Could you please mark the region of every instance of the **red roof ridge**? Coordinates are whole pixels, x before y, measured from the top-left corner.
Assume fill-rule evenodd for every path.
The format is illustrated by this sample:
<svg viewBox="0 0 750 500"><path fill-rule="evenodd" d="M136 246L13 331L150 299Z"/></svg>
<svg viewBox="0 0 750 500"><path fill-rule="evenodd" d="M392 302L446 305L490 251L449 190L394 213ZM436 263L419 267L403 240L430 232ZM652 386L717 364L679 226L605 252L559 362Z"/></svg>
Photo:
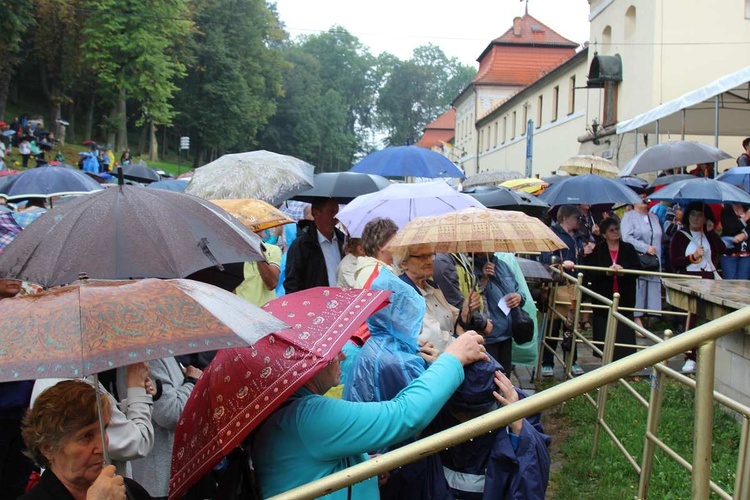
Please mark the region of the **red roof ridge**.
<svg viewBox="0 0 750 500"><path fill-rule="evenodd" d="M507 30L504 34L492 41L492 43L507 44L524 44L562 46L566 46L577 47L579 44L568 39L562 36L534 17L527 13L523 16L514 18L512 27Z"/></svg>
<svg viewBox="0 0 750 500"><path fill-rule="evenodd" d="M425 130L430 129L449 129L453 130L455 128L456 114L455 108L451 108L441 115L432 122L426 126L425 125Z"/></svg>

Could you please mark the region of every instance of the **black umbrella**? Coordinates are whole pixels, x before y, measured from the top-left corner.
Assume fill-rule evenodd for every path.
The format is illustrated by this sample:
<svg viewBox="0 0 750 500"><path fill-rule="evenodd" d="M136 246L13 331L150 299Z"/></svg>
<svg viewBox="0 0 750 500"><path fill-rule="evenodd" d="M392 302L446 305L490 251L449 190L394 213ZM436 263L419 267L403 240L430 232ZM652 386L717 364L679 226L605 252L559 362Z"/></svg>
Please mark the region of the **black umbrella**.
<svg viewBox="0 0 750 500"><path fill-rule="evenodd" d="M54 146L55 145L51 143L46 141L40 140L38 142L37 140L37 145L40 149L50 151Z"/></svg>
<svg viewBox="0 0 750 500"><path fill-rule="evenodd" d="M545 177L542 177L542 180L548 183L550 186L561 181L569 179L573 176L569 175L562 175L557 174L549 176Z"/></svg>
<svg viewBox="0 0 750 500"><path fill-rule="evenodd" d="M242 281L242 262L262 260L261 240L225 211L208 201L191 195L131 186L115 186L57 207L43 215L19 235L0 255L0 277L20 279L47 286L72 283L82 271L93 279L164 278L185 278L205 269L211 269L212 276L204 277L205 281L231 290ZM222 265L238 263L228 269ZM224 281L217 281L217 272Z"/></svg>
<svg viewBox="0 0 750 500"><path fill-rule="evenodd" d="M612 179L592 174L575 176L551 186L543 193L538 198L552 206L568 204L582 204L591 205L624 203L629 204L641 203L641 199L632 189Z"/></svg>
<svg viewBox="0 0 750 500"><path fill-rule="evenodd" d="M334 198L340 203L348 203L358 196L378 191L390 185L391 181L382 176L348 171L346 172L335 172L314 174L314 188L300 193L290 199L305 202L313 202L317 198Z"/></svg>
<svg viewBox="0 0 750 500"><path fill-rule="evenodd" d="M31 169L14 176L0 188L0 195L10 200L34 197L44 198L72 194L82 194L101 189L97 183L80 171L61 167L43 166L43 167Z"/></svg>
<svg viewBox="0 0 750 500"><path fill-rule="evenodd" d="M127 179L139 182L146 183L157 182L161 180L161 176L153 169L142 163L130 164L120 167L122 168L123 176Z"/></svg>
<svg viewBox="0 0 750 500"><path fill-rule="evenodd" d="M531 194L504 187L492 186L477 186L463 191L463 193L471 196L488 208L511 210L520 211L532 215L534 211L542 213L549 209L549 205Z"/></svg>
<svg viewBox="0 0 750 500"><path fill-rule="evenodd" d="M636 176L627 176L615 178L615 180L629 187L638 194L644 193L648 185L647 181Z"/></svg>

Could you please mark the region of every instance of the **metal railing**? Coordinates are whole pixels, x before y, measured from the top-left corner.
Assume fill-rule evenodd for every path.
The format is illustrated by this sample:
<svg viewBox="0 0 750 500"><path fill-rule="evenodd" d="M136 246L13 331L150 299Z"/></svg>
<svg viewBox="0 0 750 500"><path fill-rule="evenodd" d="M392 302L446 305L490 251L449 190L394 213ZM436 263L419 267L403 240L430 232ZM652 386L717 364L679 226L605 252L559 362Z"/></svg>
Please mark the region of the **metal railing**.
<svg viewBox="0 0 750 500"><path fill-rule="evenodd" d="M692 473L692 499L708 499L710 491L715 491L723 498L750 499L750 448L748 444L750 409L714 391L715 339L750 326L750 306L674 337L667 331L664 340L636 324L618 311L619 296L615 295L612 300L598 295L582 286L582 276L576 283L575 326L580 316L581 292L609 303L611 311L602 352L603 366L579 377L571 378L552 388L537 393L517 402L362 463L273 497L275 500L310 499L322 496L456 445L525 417L542 411L599 388L598 401L589 400L597 407L596 438L592 454L596 456L600 430L604 429L640 476L638 498L646 498L655 449L659 448ZM695 435L692 461L685 460L657 437L663 395L659 388L666 375L695 388ZM714 400L743 415L743 422L734 492L732 497L710 480L710 464ZM605 422L608 384L616 381L623 382L648 410L644 451L640 465L633 459ZM625 322L655 343L619 361L610 362L614 351L617 321ZM660 363L696 347L701 361L694 381ZM646 401L623 378L646 367L652 367L656 383L652 387L650 400ZM577 340L596 347L577 331Z"/></svg>

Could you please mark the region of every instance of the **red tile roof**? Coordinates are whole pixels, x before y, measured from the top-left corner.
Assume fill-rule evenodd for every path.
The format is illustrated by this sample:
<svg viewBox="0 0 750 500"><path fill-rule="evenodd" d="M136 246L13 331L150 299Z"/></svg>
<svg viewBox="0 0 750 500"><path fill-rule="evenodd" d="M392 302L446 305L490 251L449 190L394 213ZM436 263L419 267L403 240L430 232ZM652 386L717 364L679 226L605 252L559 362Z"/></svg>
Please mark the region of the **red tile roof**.
<svg viewBox="0 0 750 500"><path fill-rule="evenodd" d="M491 42L497 44L532 44L536 46L544 45L561 46L566 46L572 48L576 48L579 44L563 37L547 26L531 16L526 14L522 17L516 17L513 22L513 26L509 29L501 36Z"/></svg>
<svg viewBox="0 0 750 500"><path fill-rule="evenodd" d="M422 147L430 149L436 146L442 146L442 144L453 139L455 132L455 109L453 108L444 113L434 121L426 126L422 138L418 141L416 145Z"/></svg>

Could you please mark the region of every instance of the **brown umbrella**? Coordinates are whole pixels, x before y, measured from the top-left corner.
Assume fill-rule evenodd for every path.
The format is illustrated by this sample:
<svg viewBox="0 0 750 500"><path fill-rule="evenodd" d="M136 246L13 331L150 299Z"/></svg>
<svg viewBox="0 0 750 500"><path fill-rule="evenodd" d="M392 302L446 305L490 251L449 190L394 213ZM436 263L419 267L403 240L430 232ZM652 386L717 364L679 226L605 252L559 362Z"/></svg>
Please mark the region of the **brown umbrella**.
<svg viewBox="0 0 750 500"><path fill-rule="evenodd" d="M619 172L619 167L614 163L604 158L593 155L577 155L570 158L561 164L558 170L574 175L596 174L604 177L615 178Z"/></svg>
<svg viewBox="0 0 750 500"><path fill-rule="evenodd" d="M394 238L389 244L390 248L421 244L432 244L435 252L447 253L458 252L530 252L553 251L568 247L557 235L540 220L520 212L495 210L472 207L437 216L419 217L409 222Z"/></svg>
<svg viewBox="0 0 750 500"><path fill-rule="evenodd" d="M251 231L255 232L295 222L290 217L268 203L261 200L253 199L229 199L225 200L211 200L211 202L217 205L238 219Z"/></svg>

